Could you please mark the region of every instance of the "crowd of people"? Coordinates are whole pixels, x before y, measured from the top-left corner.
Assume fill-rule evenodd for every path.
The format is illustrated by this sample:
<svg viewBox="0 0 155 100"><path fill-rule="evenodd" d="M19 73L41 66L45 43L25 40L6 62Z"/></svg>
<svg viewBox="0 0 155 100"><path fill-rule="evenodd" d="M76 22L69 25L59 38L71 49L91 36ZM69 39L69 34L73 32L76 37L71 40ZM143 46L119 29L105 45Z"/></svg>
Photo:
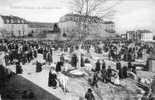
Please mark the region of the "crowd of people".
<svg viewBox="0 0 155 100"><path fill-rule="evenodd" d="M5 56L4 57L6 66L15 64L16 66L16 74L22 74L23 70L22 65L29 63L36 58L38 54L42 54L44 59L48 65L52 64L54 59L53 55L54 51L68 52L71 56L71 60L66 60L64 55L63 54L60 56L60 60L56 62L56 66L55 68L51 67L49 73L48 86L52 87L56 90L58 82L58 77L60 76L63 71L69 71L66 69L64 70L63 66L67 63L71 65L71 67L76 69L80 67L85 67L85 63L89 63L92 61L89 59L85 59L84 54L80 53L80 60L78 57L79 55L78 55L73 51L81 49L85 51L90 55L92 51L92 49L94 53L103 55L104 57L103 53L109 54L107 56L108 60L112 61L116 63L116 68L112 68L112 66L107 66L104 59L98 59L95 64L94 68L90 71L93 72L93 77L88 80L90 86L98 88L98 84L97 84L99 80L104 81L102 82L107 83L109 82L116 85L120 85L119 80L120 79L124 79L128 77L128 71L129 71L136 75L136 66L131 62L134 62L136 58L137 59L143 58L143 55L146 54L151 55L153 48L151 45L144 43L135 43L128 41L112 41L108 40L104 41L100 40L70 41L66 40L67 41L62 41L42 40L38 40L36 41L32 40L26 41L28 40L13 39L15 40L7 40L4 39L0 40L0 52L4 52ZM88 100L95 100L91 89L88 89L87 94L86 92L85 98ZM36 72L41 72L42 70L42 66L46 63L42 63L38 61L36 63ZM127 66L122 66L121 61L129 62ZM68 91L65 85L62 84L61 88L62 87L65 92ZM80 61L80 65L78 65L79 59ZM113 78L115 78L115 81L113 81ZM61 85L61 82L59 82L60 84Z"/></svg>

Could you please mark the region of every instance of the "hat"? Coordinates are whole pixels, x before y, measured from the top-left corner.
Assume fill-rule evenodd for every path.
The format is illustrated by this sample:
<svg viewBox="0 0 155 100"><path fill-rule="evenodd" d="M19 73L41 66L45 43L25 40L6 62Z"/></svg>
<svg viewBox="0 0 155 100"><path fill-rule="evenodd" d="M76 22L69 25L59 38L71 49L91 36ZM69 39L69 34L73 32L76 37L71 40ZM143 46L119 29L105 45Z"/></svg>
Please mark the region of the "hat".
<svg viewBox="0 0 155 100"><path fill-rule="evenodd" d="M92 92L91 88L88 88L88 92Z"/></svg>

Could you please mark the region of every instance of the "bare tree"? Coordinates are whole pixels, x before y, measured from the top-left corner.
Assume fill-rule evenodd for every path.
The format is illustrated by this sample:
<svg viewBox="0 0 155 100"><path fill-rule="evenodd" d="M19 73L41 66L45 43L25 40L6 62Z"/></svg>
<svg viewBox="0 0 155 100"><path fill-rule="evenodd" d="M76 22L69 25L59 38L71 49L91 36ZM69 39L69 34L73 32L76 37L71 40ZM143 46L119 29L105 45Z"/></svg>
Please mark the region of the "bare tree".
<svg viewBox="0 0 155 100"><path fill-rule="evenodd" d="M76 22L79 27L84 27L80 30L79 31L79 35L82 36L82 35L86 37L89 33L89 26L94 19L92 19L88 16L96 16L101 19L104 18L109 19L113 18L114 15L116 11L113 8L121 2L123 0L70 0L69 4L72 11L76 14L78 14L84 17L85 17L82 23L80 22L82 21ZM88 19L89 17L90 22L89 24Z"/></svg>
<svg viewBox="0 0 155 100"><path fill-rule="evenodd" d="M70 7L73 12L80 15L84 17L85 20L83 20L82 24L81 21L77 22L77 25L80 27L84 27L82 29L84 30L79 30L79 34L80 36L79 40L81 41L85 40L85 38L89 33L89 28L88 28L91 23L91 22L95 20L92 18L96 18L94 17L90 17L93 16L97 16L97 18L95 19L101 18L99 19L104 18L109 18L114 15L114 13L117 11L113 10L114 7L119 4L121 0L113 0L115 2L108 5L109 6L105 5L109 2L112 2L112 0L72 0L70 2L71 7ZM95 90L95 92L99 98L101 100L103 100L102 95L100 92L100 88L99 90ZM72 38L73 37L76 35L72 34ZM91 20L91 21L88 21L88 19ZM80 29L82 28L78 28Z"/></svg>
<svg viewBox="0 0 155 100"><path fill-rule="evenodd" d="M107 13L111 12L113 10L113 6L114 7L120 3L120 1L123 1L121 0L72 0L69 2L71 10L76 13L78 14L85 15L90 15L88 16L96 15L96 16L108 14L106 13L109 12Z"/></svg>

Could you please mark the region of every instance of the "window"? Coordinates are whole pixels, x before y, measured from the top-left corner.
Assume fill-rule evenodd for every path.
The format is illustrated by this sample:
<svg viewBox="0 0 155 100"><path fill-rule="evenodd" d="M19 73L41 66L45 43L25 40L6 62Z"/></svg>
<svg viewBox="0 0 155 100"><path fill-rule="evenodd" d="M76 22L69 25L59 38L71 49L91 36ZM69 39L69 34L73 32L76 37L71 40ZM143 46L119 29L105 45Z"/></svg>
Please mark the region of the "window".
<svg viewBox="0 0 155 100"><path fill-rule="evenodd" d="M6 23L9 24L11 22L7 19L6 18Z"/></svg>
<svg viewBox="0 0 155 100"><path fill-rule="evenodd" d="M24 20L20 20L22 21L20 22L24 24Z"/></svg>
<svg viewBox="0 0 155 100"><path fill-rule="evenodd" d="M14 21L15 20L11 19L11 23L14 23Z"/></svg>
<svg viewBox="0 0 155 100"><path fill-rule="evenodd" d="M17 23L19 23L20 25L21 22L18 18Z"/></svg>

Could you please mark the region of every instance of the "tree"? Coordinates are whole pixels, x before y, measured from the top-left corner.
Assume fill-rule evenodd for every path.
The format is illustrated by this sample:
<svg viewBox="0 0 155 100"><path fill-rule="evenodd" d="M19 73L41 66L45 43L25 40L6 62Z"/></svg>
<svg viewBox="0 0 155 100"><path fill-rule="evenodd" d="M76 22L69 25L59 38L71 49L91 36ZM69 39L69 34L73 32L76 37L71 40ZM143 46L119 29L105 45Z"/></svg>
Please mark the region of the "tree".
<svg viewBox="0 0 155 100"><path fill-rule="evenodd" d="M113 8L114 7L118 4L119 4L121 0L112 0L116 3L114 3L109 6L106 5L107 3L113 1L111 0L71 0L70 5L72 6L70 7L73 12L79 15L81 15L81 16L78 17L80 17L82 16L84 19L85 20L80 20L76 22L77 24L80 28L79 32L80 36L79 40L81 41L80 43L80 45L82 41L85 40L85 36L86 38L88 34L89 36L89 25L95 20L99 20L99 24L100 23L100 19L103 18L109 18L114 15L115 11L116 12ZM96 92L96 93L100 99L101 100L103 100L102 94L100 93L100 89L94 91ZM81 59L80 56L78 56L79 60L79 65L81 64L80 59ZM79 18L81 19L83 18Z"/></svg>
<svg viewBox="0 0 155 100"><path fill-rule="evenodd" d="M94 18L96 15L96 19L101 18L99 19L106 18L112 18L112 17L116 11L112 8L119 4L121 0L72 0L69 2L71 10L75 13L84 17L86 19L82 21L76 22L78 26L79 26L81 30L79 30L80 36L81 36L80 39L86 37L89 33L89 25L90 25L93 20L94 22ZM89 23L88 21L89 19Z"/></svg>
<svg viewBox="0 0 155 100"><path fill-rule="evenodd" d="M114 7L119 4L122 0L72 0L69 2L71 10L75 13L86 16L97 16L102 18L108 16L112 16L115 11L114 9L113 11L113 7Z"/></svg>

